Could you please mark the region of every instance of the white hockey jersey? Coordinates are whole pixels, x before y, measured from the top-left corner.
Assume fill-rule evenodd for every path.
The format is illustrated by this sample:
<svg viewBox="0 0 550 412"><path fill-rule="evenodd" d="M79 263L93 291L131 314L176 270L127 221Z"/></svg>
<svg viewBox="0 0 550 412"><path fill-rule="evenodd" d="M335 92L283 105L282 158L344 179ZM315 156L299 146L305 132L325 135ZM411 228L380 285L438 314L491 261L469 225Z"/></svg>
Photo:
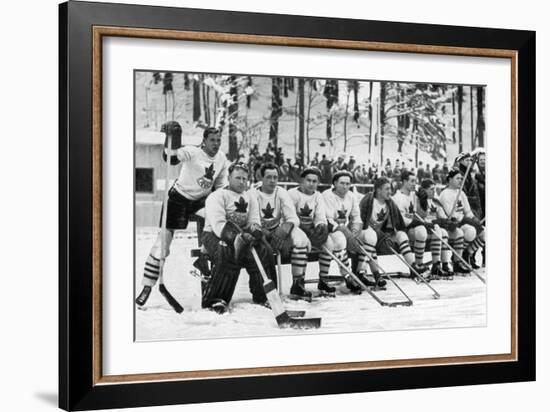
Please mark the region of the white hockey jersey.
<svg viewBox="0 0 550 412"><path fill-rule="evenodd" d="M439 202L437 214L440 218L447 218L447 214L451 213L459 189L451 189L447 187L439 194ZM455 209L450 218L453 217L460 221L465 217L472 218L474 216L465 193L461 191L457 201Z"/></svg>
<svg viewBox="0 0 550 412"><path fill-rule="evenodd" d="M439 217L438 216L437 209L438 209L437 200L431 199L427 199L428 206L426 210L422 209L419 200L417 196L417 201L416 208L417 212L420 217L428 222L432 222Z"/></svg>
<svg viewBox="0 0 550 412"><path fill-rule="evenodd" d="M321 193L316 191L312 195L308 195L299 190L299 188L293 188L288 191L288 193L293 203L301 225L308 228L312 228L320 224L327 224L325 205Z"/></svg>
<svg viewBox="0 0 550 412"><path fill-rule="evenodd" d="M408 226L412 221L416 212L416 196L414 192L412 192L408 195L405 194L399 190L391 197L397 206L404 220L405 225Z"/></svg>
<svg viewBox="0 0 550 412"><path fill-rule="evenodd" d="M253 223L261 225L258 209L258 204L253 190L249 190L242 193L237 193L228 188L217 190L206 198L205 209L205 224L204 231L213 232L216 236L220 237L224 226L229 221L235 223L242 228L247 228Z"/></svg>
<svg viewBox="0 0 550 412"><path fill-rule="evenodd" d="M269 230L276 228L281 222L289 222L297 226L299 225L299 220L292 201L287 191L280 187L276 187L272 194L268 194L262 191L260 187L254 190L253 188L258 205L262 227Z"/></svg>
<svg viewBox="0 0 550 412"><path fill-rule="evenodd" d="M360 215L359 204L357 200L351 191L348 191L343 198L337 195L334 191L329 189L323 192L322 196L325 203L327 221L334 226L341 225L346 225L353 231L362 229L362 223Z"/></svg>
<svg viewBox="0 0 550 412"><path fill-rule="evenodd" d="M214 189L218 189L227 186L227 160L225 154L220 151L213 157L208 156L201 148L194 146L186 146L178 149L177 154L178 159L182 161L181 169L178 177L175 183L175 187L178 192L187 198L192 200L196 200L206 196Z"/></svg>

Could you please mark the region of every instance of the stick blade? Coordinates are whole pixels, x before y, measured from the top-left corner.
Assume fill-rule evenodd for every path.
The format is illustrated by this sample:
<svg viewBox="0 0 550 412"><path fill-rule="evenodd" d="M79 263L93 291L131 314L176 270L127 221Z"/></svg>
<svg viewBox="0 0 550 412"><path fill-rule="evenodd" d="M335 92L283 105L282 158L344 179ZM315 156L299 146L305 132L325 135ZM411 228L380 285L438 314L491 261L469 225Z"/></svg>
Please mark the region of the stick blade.
<svg viewBox="0 0 550 412"><path fill-rule="evenodd" d="M183 312L183 308L179 303L170 293L167 289L164 284L161 283L159 286L159 291L164 297L170 305L178 314Z"/></svg>
<svg viewBox="0 0 550 412"><path fill-rule="evenodd" d="M283 314L277 317L277 323L280 328L306 329L321 328L321 318L297 318L291 317L286 311Z"/></svg>

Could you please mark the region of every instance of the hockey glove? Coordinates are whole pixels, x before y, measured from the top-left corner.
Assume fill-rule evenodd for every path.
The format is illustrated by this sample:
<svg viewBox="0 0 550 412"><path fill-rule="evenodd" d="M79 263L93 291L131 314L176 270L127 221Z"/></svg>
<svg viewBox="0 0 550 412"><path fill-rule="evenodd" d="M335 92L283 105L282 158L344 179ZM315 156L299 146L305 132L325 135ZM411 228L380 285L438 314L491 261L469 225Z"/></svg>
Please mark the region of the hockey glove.
<svg viewBox="0 0 550 412"><path fill-rule="evenodd" d="M310 240L313 247L317 248L321 248L326 242L328 238L328 229L327 225L323 224L318 224L313 230L310 235Z"/></svg>
<svg viewBox="0 0 550 412"><path fill-rule="evenodd" d="M290 235L293 228L295 224L288 222L280 224L272 233L271 238L271 245L273 249L277 251L283 256L285 256L289 254L291 247L291 239Z"/></svg>
<svg viewBox="0 0 550 412"><path fill-rule="evenodd" d="M361 244L358 239L360 232L359 232L355 234L347 227L342 225L340 225L338 229L340 231L345 235L347 244L347 250L351 253L362 253L361 248Z"/></svg>

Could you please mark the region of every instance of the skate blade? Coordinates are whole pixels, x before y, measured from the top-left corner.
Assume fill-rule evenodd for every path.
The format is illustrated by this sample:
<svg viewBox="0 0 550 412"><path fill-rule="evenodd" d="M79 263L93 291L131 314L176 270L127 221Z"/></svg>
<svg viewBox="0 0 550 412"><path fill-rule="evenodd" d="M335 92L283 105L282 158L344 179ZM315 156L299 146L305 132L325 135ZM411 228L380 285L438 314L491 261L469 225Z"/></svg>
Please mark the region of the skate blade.
<svg viewBox="0 0 550 412"><path fill-rule="evenodd" d="M298 295L290 294L288 295L289 299L296 301L305 301L309 303L311 303L313 299L312 300L312 296L302 296Z"/></svg>
<svg viewBox="0 0 550 412"><path fill-rule="evenodd" d="M320 298L334 298L336 297L336 293L334 292L319 291L317 296Z"/></svg>
<svg viewBox="0 0 550 412"><path fill-rule="evenodd" d="M368 288L372 291L385 291L387 290L386 286L373 286Z"/></svg>
<svg viewBox="0 0 550 412"><path fill-rule="evenodd" d="M209 280L196 269L193 269L189 271L189 274L195 277L200 279L202 283L207 283L208 281Z"/></svg>

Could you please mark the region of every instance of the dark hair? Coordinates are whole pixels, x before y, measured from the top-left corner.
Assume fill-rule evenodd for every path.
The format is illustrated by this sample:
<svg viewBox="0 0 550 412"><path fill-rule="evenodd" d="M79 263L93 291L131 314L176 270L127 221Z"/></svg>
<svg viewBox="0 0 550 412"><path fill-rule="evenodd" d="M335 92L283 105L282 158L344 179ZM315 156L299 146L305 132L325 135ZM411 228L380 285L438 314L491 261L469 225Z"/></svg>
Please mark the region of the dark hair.
<svg viewBox="0 0 550 412"><path fill-rule="evenodd" d="M350 178L350 182L353 178L353 177L351 173L347 171L343 170L343 171L336 172L332 178L332 184L334 184L340 177L344 177L345 176Z"/></svg>
<svg viewBox="0 0 550 412"><path fill-rule="evenodd" d="M427 178L429 179L425 179L421 182L421 186L423 189L427 189L436 184L435 183L432 179Z"/></svg>
<svg viewBox="0 0 550 412"><path fill-rule="evenodd" d="M462 174L461 173L458 169L451 169L447 175L446 180L447 182L451 180L453 178L458 174Z"/></svg>
<svg viewBox="0 0 550 412"><path fill-rule="evenodd" d="M264 164L263 164L260 169L260 173L261 177L264 177L266 169L267 170L276 170L278 175L281 174L277 165L271 162L269 162Z"/></svg>
<svg viewBox="0 0 550 412"><path fill-rule="evenodd" d="M320 170L316 167L308 167L310 168L306 168L301 174L301 178L305 178L307 175L312 174L316 175L319 179L321 178L321 174Z"/></svg>
<svg viewBox="0 0 550 412"><path fill-rule="evenodd" d="M204 130L203 135L203 140L207 138L208 138L208 136L212 134L216 134L220 133L220 130L216 128L212 127L208 127Z"/></svg>
<svg viewBox="0 0 550 412"><path fill-rule="evenodd" d="M374 191L376 195L376 191L386 184L390 184L390 180L385 177L378 177L374 182Z"/></svg>
<svg viewBox="0 0 550 412"><path fill-rule="evenodd" d="M401 181L404 182L408 181L408 180L410 176L415 176L413 175L415 174L410 171L406 170L401 173Z"/></svg>
<svg viewBox="0 0 550 412"><path fill-rule="evenodd" d="M229 174L231 174L235 169L239 169L245 171L247 174L249 171L248 166L243 162L235 162L230 165L228 169Z"/></svg>

